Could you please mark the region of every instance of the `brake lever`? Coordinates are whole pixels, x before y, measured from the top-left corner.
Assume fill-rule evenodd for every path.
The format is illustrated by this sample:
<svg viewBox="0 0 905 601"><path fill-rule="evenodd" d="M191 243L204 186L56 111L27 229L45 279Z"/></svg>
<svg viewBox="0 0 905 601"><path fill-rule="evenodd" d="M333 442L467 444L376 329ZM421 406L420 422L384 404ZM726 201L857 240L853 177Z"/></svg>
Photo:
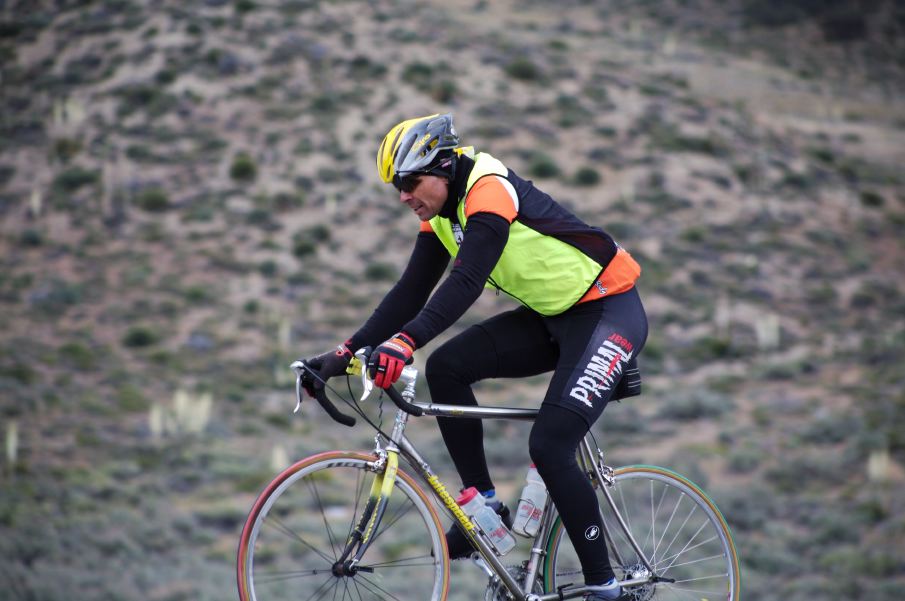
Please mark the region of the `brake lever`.
<svg viewBox="0 0 905 601"><path fill-rule="evenodd" d="M297 413L300 409L303 397L302 394L302 377L308 366L301 360L296 360L289 366L296 372L296 391L297 403L293 412L293 414Z"/></svg>
<svg viewBox="0 0 905 601"><path fill-rule="evenodd" d="M368 347L357 350L354 357L361 363L361 377L363 392L359 402L365 401L371 393L374 387L374 383L368 376L367 362L371 349Z"/></svg>

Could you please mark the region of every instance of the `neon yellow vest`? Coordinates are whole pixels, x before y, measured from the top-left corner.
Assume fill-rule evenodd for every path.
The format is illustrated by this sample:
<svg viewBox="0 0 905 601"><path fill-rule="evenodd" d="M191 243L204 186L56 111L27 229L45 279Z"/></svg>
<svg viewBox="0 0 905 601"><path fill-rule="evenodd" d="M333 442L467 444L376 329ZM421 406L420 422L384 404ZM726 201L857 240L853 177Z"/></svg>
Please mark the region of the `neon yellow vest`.
<svg viewBox="0 0 905 601"><path fill-rule="evenodd" d="M516 218L510 226L508 241L485 286L500 290L534 311L547 316L559 314L572 307L592 286L604 267L573 246L524 225ZM481 177L491 175L508 176L508 169L499 161L485 152L473 156L475 163L457 207L458 221L464 231L466 225L465 202L470 190ZM452 220L438 216L430 219L430 225L452 257L457 255L461 238L457 241ZM464 152L470 155L470 148Z"/></svg>

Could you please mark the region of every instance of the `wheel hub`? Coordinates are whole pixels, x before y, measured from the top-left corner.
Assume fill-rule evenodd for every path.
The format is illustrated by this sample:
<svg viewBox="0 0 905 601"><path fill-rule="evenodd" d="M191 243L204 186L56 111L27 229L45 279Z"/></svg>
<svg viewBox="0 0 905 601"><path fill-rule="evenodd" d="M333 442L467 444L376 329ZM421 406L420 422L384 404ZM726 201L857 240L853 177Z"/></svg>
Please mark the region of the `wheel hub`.
<svg viewBox="0 0 905 601"><path fill-rule="evenodd" d="M655 586L652 582L625 590L626 598L632 601L649 601L653 597L655 590ZM633 565L624 567L624 579L646 579L650 577L650 571L642 564L638 563Z"/></svg>
<svg viewBox="0 0 905 601"><path fill-rule="evenodd" d="M510 601L511 598L507 589L497 577L491 578L485 591L484 601ZM519 566L511 565L506 568L509 574L520 583L523 582L526 572L526 566L522 565ZM540 582L535 581L532 591L534 593L543 593L543 589Z"/></svg>

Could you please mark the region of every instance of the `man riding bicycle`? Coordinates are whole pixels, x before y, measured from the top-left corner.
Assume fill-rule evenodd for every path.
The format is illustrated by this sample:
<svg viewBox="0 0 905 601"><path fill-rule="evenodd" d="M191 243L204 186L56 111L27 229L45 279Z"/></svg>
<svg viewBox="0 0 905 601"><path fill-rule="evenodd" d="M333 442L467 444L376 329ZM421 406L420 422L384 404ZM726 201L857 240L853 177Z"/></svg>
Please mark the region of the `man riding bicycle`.
<svg viewBox="0 0 905 601"><path fill-rule="evenodd" d="M591 600L618 599L622 593L610 564L596 494L576 462L576 448L610 400L639 393L636 359L647 338L647 318L634 284L640 273L640 266L602 230L588 225L489 154L460 146L450 113L405 120L389 130L378 150L377 165L381 179L396 186L400 198L422 222L405 272L362 327L337 349L309 361L325 380L344 373L355 349L376 345L367 365L376 385L385 388L393 384L413 354L459 319L487 285L514 298L522 305L474 325L437 348L426 361L426 376L433 403L478 405L470 385L485 378L523 377L554 372L529 439L529 452L555 504L578 555ZM483 430L481 420L438 418L441 433L465 488L475 486L511 527L509 509L496 499L483 448ZM446 535L451 558L468 557L471 547L455 524ZM437 288L451 257L455 259L451 272Z"/></svg>

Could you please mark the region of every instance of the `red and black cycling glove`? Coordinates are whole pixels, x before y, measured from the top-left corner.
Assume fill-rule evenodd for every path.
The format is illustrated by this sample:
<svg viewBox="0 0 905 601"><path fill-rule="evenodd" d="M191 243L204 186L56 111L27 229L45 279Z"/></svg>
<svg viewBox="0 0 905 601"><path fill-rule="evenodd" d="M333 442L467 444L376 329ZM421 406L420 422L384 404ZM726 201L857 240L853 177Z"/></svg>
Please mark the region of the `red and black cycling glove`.
<svg viewBox="0 0 905 601"><path fill-rule="evenodd" d="M316 371L321 379L316 379L312 377L303 378L302 383L304 388L312 398L315 397L315 392L324 388L326 381L333 377L344 374L353 356L353 355L347 343L341 344L335 349L317 356L306 361L307 365Z"/></svg>
<svg viewBox="0 0 905 601"><path fill-rule="evenodd" d="M411 361L413 353L416 347L415 343L410 336L403 332L399 332L376 348L372 353L368 361L369 375L377 386L381 388L388 388L400 377L403 367Z"/></svg>

